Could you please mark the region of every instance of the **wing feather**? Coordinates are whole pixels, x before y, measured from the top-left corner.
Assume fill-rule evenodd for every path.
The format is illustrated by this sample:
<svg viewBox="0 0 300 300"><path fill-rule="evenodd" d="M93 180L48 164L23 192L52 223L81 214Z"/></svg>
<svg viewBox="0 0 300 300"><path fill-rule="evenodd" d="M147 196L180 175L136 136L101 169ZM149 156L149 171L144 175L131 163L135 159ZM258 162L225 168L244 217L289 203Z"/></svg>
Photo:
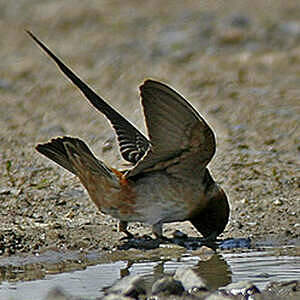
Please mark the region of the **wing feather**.
<svg viewBox="0 0 300 300"><path fill-rule="evenodd" d="M62 72L75 84L94 107L105 115L111 123L116 132L121 154L124 159L134 164L143 157L149 146L149 141L138 129L122 116L118 111L113 108L100 97L67 66L41 41L29 31L26 31L29 35L54 61Z"/></svg>
<svg viewBox="0 0 300 300"><path fill-rule="evenodd" d="M151 170L170 167L172 164L176 164L178 168L186 169L203 168L208 164L215 152L215 138L212 130L198 112L193 108L191 104L175 91L163 83L151 80L147 80L140 88L141 94L141 99L144 111L146 124L151 145L146 154L136 165L135 167L127 172L127 177L131 177L143 172Z"/></svg>

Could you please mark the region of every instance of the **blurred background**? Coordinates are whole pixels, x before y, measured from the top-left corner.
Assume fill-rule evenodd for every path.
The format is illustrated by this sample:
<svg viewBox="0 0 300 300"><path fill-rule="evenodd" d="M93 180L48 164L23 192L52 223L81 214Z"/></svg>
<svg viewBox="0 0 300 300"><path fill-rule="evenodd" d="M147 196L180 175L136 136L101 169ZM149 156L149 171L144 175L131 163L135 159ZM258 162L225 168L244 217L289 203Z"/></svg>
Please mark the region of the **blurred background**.
<svg viewBox="0 0 300 300"><path fill-rule="evenodd" d="M67 228L66 216L76 222L93 222L99 224L112 224L96 211L76 179L35 152L34 148L37 143L59 135L79 136L86 141L97 155L109 164L115 166L121 163L111 127L104 117L97 113L26 34L24 30L31 30L106 100L144 131L137 86L146 78L160 80L172 86L187 98L208 121L216 133L218 145L217 153L210 167L214 176L227 192L232 206L231 221L223 236L266 236L274 234L290 239L299 238L299 222L295 218L299 209L299 178L300 28L300 2L295 0L249 1L133 1L55 1L28 0L0 1L0 214L3 236L27 237L28 244L16 246L13 251L31 251L32 247L63 244L75 249L80 247L70 234L64 241L47 233L49 228L38 224L59 223L60 228ZM86 246L95 245L106 237L94 235Z"/></svg>

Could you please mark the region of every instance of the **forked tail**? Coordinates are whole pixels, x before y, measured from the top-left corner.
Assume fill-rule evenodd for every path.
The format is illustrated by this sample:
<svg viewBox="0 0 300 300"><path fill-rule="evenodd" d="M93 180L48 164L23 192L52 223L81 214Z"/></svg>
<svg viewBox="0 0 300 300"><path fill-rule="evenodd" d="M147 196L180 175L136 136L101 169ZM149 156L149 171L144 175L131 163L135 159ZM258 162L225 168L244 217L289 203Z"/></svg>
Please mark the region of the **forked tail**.
<svg viewBox="0 0 300 300"><path fill-rule="evenodd" d="M42 144L37 144L36 150L48 158L52 160L72 173L80 178L84 180L85 174L93 175L97 176L102 175L108 179L111 184L118 186L119 184L118 178L115 173L102 162L96 158L87 146L83 141L77 138L67 137L61 137L53 139L49 142Z"/></svg>

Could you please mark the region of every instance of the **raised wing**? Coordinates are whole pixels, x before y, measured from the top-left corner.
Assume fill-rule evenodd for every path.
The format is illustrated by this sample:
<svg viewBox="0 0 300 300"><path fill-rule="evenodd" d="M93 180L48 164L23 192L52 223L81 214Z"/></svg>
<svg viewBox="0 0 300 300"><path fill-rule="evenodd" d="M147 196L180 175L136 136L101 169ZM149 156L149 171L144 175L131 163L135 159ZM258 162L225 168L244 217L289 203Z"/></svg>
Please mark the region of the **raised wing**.
<svg viewBox="0 0 300 300"><path fill-rule="evenodd" d="M100 97L86 84L68 67L45 45L29 31L27 32L30 36L54 61L60 69L80 90L93 106L101 112L108 118L116 132L121 154L124 159L134 164L138 162L142 158L149 147L149 142L147 139L139 130L108 104Z"/></svg>
<svg viewBox="0 0 300 300"><path fill-rule="evenodd" d="M146 155L139 161L135 167L127 172L127 177L131 177L141 173L153 170L170 168L173 165L173 172L183 172L187 171L192 172L197 169L205 167L211 159L215 152L215 140L214 133L205 121L199 114L183 97L166 85L152 80L148 80L140 87L142 103L144 110L145 118L151 145Z"/></svg>

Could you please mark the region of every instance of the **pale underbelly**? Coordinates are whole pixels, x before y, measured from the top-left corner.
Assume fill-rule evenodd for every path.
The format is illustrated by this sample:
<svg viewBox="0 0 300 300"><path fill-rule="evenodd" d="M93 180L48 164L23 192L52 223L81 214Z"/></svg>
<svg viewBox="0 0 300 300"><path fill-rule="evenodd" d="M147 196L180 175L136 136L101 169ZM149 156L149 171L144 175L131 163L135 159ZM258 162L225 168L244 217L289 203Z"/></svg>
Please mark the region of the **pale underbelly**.
<svg viewBox="0 0 300 300"><path fill-rule="evenodd" d="M187 184L184 182L179 181L173 182L166 176L159 175L150 179L148 178L144 178L134 186L134 198L131 204L126 203L128 209L108 208L101 209L101 211L123 221L134 222L142 222L152 225L160 222L165 223L177 221L182 221L188 219L192 212L206 206L205 199L200 187L196 185Z"/></svg>

